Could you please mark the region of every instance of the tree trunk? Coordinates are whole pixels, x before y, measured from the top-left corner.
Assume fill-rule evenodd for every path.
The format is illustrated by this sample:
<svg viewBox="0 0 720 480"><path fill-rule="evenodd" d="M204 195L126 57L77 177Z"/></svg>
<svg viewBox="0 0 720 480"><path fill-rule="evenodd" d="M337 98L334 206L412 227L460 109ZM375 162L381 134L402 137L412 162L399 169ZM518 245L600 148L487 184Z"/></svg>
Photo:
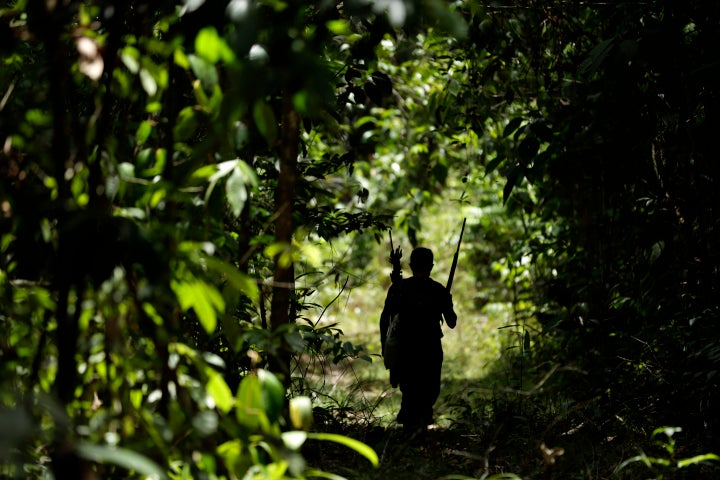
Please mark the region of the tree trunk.
<svg viewBox="0 0 720 480"><path fill-rule="evenodd" d="M294 228L293 223L294 202L299 136L299 117L293 106L290 95L286 93L283 100L282 113L282 132L279 149L280 157L280 168L275 200L276 217L275 224L275 242L286 245L291 245ZM273 292L271 304L270 321L271 330L276 331L291 322L290 313L290 308L294 286L294 269L292 264L284 264L281 260L282 252L275 256L275 266ZM283 338L277 353L269 359L269 366L272 371L282 377L284 384L288 386L290 379L290 351L287 343Z"/></svg>

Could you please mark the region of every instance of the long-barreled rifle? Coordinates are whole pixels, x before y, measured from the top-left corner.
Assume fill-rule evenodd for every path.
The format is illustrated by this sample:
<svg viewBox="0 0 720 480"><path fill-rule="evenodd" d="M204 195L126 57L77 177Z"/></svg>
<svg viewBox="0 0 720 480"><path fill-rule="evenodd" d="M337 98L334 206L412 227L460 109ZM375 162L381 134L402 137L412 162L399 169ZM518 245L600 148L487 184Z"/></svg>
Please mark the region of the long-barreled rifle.
<svg viewBox="0 0 720 480"><path fill-rule="evenodd" d="M458 242L456 251L454 255L446 287L448 293L451 289L458 261L459 253L462 240L464 232L466 221L466 217L463 221L459 239Z"/></svg>

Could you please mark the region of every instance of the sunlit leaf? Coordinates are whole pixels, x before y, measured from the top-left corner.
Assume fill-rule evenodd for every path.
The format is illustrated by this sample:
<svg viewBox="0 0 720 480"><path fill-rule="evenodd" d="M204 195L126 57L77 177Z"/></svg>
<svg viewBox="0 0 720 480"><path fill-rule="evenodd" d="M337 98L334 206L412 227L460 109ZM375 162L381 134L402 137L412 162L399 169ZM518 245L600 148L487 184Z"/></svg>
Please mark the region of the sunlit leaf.
<svg viewBox="0 0 720 480"><path fill-rule="evenodd" d="M269 59L269 55L266 49L262 45L258 44L253 44L250 48L248 55L248 57L251 61L256 62L261 64L265 64Z"/></svg>
<svg viewBox="0 0 720 480"><path fill-rule="evenodd" d="M93 80L98 80L102 75L104 68L104 61L102 55L95 39L83 36L76 39L76 46L79 54L78 67L81 72Z"/></svg>
<svg viewBox="0 0 720 480"><path fill-rule="evenodd" d="M192 308L197 316L200 323L206 332L210 333L215 330L217 323L217 312L223 313L225 306L225 302L221 295L216 288L200 280L195 279L193 280L180 282L174 281L171 285L176 294L181 308L186 311Z"/></svg>
<svg viewBox="0 0 720 480"><path fill-rule="evenodd" d="M226 13L231 20L235 22L240 22L245 21L251 9L251 0L231 0L228 4L226 8Z"/></svg>
<svg viewBox="0 0 720 480"><path fill-rule="evenodd" d="M207 392L213 399L216 405L222 412L227 413L232 409L234 402L234 398L230 389L220 373L212 369L208 369L209 378L206 387Z"/></svg>
<svg viewBox="0 0 720 480"><path fill-rule="evenodd" d="M243 208L248 197L248 193L244 176L240 170L236 168L230 175L226 183L226 191L228 203L234 216L239 216Z"/></svg>
<svg viewBox="0 0 720 480"><path fill-rule="evenodd" d="M331 20L327 22L326 21L326 25L327 29L336 35L347 35L351 33L351 29L350 28L347 20L343 19L338 19L336 20Z"/></svg>
<svg viewBox="0 0 720 480"><path fill-rule="evenodd" d="M137 452L128 449L87 443L82 443L76 446L76 450L79 456L88 460L99 463L108 464L113 464L134 472L155 477L155 478L164 479L168 478L164 470L149 458Z"/></svg>
<svg viewBox="0 0 720 480"><path fill-rule="evenodd" d="M187 70L191 67L187 56L183 50L179 48L175 48L173 55L173 59L176 65L180 67L185 70Z"/></svg>
<svg viewBox="0 0 720 480"><path fill-rule="evenodd" d="M369 446L357 440L338 434L315 432L308 432L308 438L311 439L325 441L331 441L345 446L355 451L369 460L373 466L377 467L379 464L379 459L376 452Z"/></svg>
<svg viewBox="0 0 720 480"><path fill-rule="evenodd" d="M213 27L205 27L199 31L195 39L195 50L197 55L211 64L216 64L221 60L225 62L231 62L234 58L234 54L223 38L219 36L217 30Z"/></svg>
<svg viewBox="0 0 720 480"><path fill-rule="evenodd" d="M156 80L148 70L143 68L139 71L139 75L141 82L143 88L149 96L154 96L158 90L158 86Z"/></svg>
<svg viewBox="0 0 720 480"><path fill-rule="evenodd" d="M149 137L152 131L153 126L151 122L145 119L140 125L136 133L136 141L141 145L145 143Z"/></svg>
<svg viewBox="0 0 720 480"><path fill-rule="evenodd" d="M140 59L140 54L136 47L128 45L123 48L120 54L120 57L123 63L130 72L134 74L138 74L140 66L139 57Z"/></svg>
<svg viewBox="0 0 720 480"><path fill-rule="evenodd" d="M184 6L187 11L188 12L192 12L198 9L204 4L206 0L183 0L183 2Z"/></svg>
<svg viewBox="0 0 720 480"><path fill-rule="evenodd" d="M299 396L290 399L289 406L289 414L291 422L294 428L305 431L308 431L312 425L313 419L312 400L306 396Z"/></svg>
<svg viewBox="0 0 720 480"><path fill-rule="evenodd" d="M706 454L694 456L690 458L679 460L677 464L678 468L684 468L689 466L707 462L712 461L720 462L720 456L713 454L709 453Z"/></svg>
<svg viewBox="0 0 720 480"><path fill-rule="evenodd" d="M289 431L283 433L282 436L283 442L288 449L295 450L299 450L307 439L307 433L303 431Z"/></svg>

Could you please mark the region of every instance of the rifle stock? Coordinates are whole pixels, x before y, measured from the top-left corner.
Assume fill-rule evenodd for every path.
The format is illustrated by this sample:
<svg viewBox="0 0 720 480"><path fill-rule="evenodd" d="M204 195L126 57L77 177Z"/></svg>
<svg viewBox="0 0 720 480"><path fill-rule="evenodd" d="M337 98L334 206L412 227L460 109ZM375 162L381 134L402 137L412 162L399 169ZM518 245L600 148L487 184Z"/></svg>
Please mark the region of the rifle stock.
<svg viewBox="0 0 720 480"><path fill-rule="evenodd" d="M460 236L458 242L456 251L454 255L446 287L448 293L451 289L457 265L459 254L461 244L464 232L466 222L466 218L464 218L463 221Z"/></svg>

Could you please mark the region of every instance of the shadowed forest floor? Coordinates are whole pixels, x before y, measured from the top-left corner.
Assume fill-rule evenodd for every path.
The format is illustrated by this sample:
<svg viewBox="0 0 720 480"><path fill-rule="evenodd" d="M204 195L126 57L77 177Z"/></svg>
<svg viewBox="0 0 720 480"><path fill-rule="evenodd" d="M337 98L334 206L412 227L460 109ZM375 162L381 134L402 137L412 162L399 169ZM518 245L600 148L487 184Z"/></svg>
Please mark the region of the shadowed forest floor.
<svg viewBox="0 0 720 480"><path fill-rule="evenodd" d="M363 457L346 447L329 442L312 442L305 445L303 454L311 466L352 480L421 479L468 480L515 479L613 480L658 479L714 479L720 474L717 464L691 464L677 470L677 462L710 452L709 447L690 433L676 432L671 454L663 436L652 438L652 429L634 421L604 414L601 398L575 402L563 396L562 386L582 379L583 373L568 368L550 367L528 368L524 375L524 389L511 388L518 371L512 371L512 358L505 356L496 360L481 377L464 377L479 370L470 363L486 362L489 348L469 357L457 337L446 337L442 393L435 406L435 424L420 437L408 438L394 420L399 408L400 392L390 387L381 359L375 356L372 363L360 360L335 364L325 362L322 372L317 368L305 370L323 383L316 391L315 430L348 435L374 448L381 462L376 469ZM368 351L373 355L374 343L366 337Z"/></svg>
<svg viewBox="0 0 720 480"><path fill-rule="evenodd" d="M608 428L608 433L593 427L583 428L557 435L557 443L543 449L535 439L542 425L534 425L527 419L517 418L499 422L484 430L475 428L471 425L459 425L452 428L433 427L419 437L409 438L399 428L387 427L358 428L352 425L339 432L361 440L375 449L380 459L379 468L373 468L364 458L342 446L326 442L309 444L303 452L310 464L352 480L421 479L467 480L472 479L584 479L593 480L616 479L705 479L718 478L718 467L708 464L691 465L681 470L665 468L659 465L647 466L638 461L620 467L622 463L645 451L650 459L662 457L662 448L648 444L647 437L640 432ZM680 450L677 454L689 454L692 447Z"/></svg>

